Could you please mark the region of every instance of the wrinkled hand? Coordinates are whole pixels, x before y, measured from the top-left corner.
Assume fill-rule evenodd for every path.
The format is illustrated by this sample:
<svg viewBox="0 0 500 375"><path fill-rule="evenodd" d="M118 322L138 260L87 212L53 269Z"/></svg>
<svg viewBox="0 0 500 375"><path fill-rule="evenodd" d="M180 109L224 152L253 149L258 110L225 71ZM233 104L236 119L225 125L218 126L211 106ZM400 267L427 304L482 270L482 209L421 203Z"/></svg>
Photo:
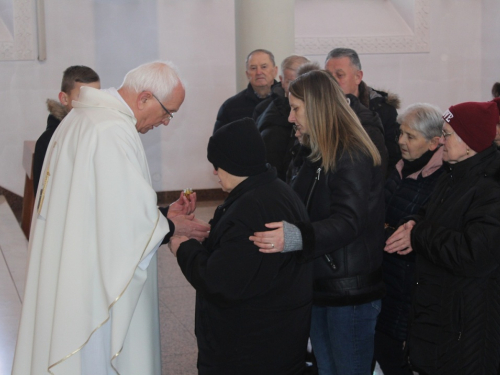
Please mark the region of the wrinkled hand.
<svg viewBox="0 0 500 375"><path fill-rule="evenodd" d="M179 199L174 202L170 204L169 209L167 214L167 218L171 220L175 217L179 215L190 215L195 211L196 207L196 193L190 194L189 199L181 191Z"/></svg>
<svg viewBox="0 0 500 375"><path fill-rule="evenodd" d="M210 229L210 225L206 223L201 220L195 218L194 214L189 215L178 215L172 218L171 219L175 226L175 236L184 236L195 239L201 242L208 237Z"/></svg>
<svg viewBox="0 0 500 375"><path fill-rule="evenodd" d="M250 241L254 242L255 245L259 247L259 251L265 253L275 253L283 251L284 247L284 237L283 222L274 222L265 224L266 228L276 229L271 231L255 232L254 235L249 237Z"/></svg>
<svg viewBox="0 0 500 375"><path fill-rule="evenodd" d="M190 239L189 238L185 236L179 236L175 235L170 238L168 245L168 246L174 256L177 256L177 252L181 244L186 241Z"/></svg>
<svg viewBox="0 0 500 375"><path fill-rule="evenodd" d="M405 224L400 226L386 242L386 247L385 245L384 251L391 253L395 252L400 255L405 255L409 253L413 250L411 246L411 231L416 223L412 219Z"/></svg>

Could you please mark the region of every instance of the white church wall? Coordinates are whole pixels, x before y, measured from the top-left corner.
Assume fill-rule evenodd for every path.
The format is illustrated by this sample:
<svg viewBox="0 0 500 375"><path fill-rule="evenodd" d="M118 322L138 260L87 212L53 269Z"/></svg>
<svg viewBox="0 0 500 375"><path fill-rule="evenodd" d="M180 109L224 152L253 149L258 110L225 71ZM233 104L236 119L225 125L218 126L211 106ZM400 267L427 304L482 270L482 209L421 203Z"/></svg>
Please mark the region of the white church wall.
<svg viewBox="0 0 500 375"><path fill-rule="evenodd" d="M45 129L48 114L45 102L47 98L57 99L60 88L62 73L67 66L78 64L94 66L95 59L93 17L93 1L61 1L47 1L45 9L47 44L47 60L0 61L0 110L2 114L0 140L0 186L12 191L19 195L23 194L25 173L22 164L23 141L28 140L36 140ZM34 6L34 1L29 2Z"/></svg>
<svg viewBox="0 0 500 375"><path fill-rule="evenodd" d="M45 128L47 113L44 100L57 97L63 70L70 65L81 64L95 68L101 76L104 87L119 86L126 71L143 62L159 59L170 59L178 66L187 86L187 95L184 105L169 126L157 128L142 137L147 153L154 186L157 191L177 190L187 187L206 189L219 187L206 159L206 147L218 109L223 101L236 92L236 69L245 69L235 65L234 2L230 0L53 0L45 2L47 61L0 61L0 109L2 114L0 144L0 185L22 196L25 174L21 164L23 140L36 140ZM361 53L361 58L366 82L374 87L399 93L403 106L419 101L434 103L444 110L450 105L469 100L489 100L491 84L500 78L500 32L495 16L500 14L500 3L496 0L431 0L429 4L429 53ZM409 20L413 9L401 0L396 0L393 7L401 14L398 28L406 20L409 31L414 27ZM362 13L357 20L343 18L347 26L363 23L362 31L369 29L370 14ZM309 56L323 65L326 52ZM317 25L314 15L307 16L306 22ZM381 24L377 23L377 33L381 33Z"/></svg>
<svg viewBox="0 0 500 375"><path fill-rule="evenodd" d="M484 37L481 29L483 12L498 14L498 2L489 1L487 10L480 0L468 0L444 1L428 1L429 52L415 53L360 53L365 82L372 87L390 91L398 94L402 103L402 109L415 102L427 102L435 104L444 110L451 105L466 101L480 101L489 99L488 93L481 83L482 71L481 66L485 50L498 49L500 38L500 33L490 35L488 39ZM354 25L361 23L366 31L370 22L370 13L360 14ZM490 76L496 68L497 76L500 65L498 51L491 58ZM337 17L332 22L345 22L346 28L353 27L352 19ZM310 55L311 59L318 61L322 67L326 53L321 55ZM331 48L344 47L340 45L332 45ZM488 82L492 79L487 77Z"/></svg>
<svg viewBox="0 0 500 375"><path fill-rule="evenodd" d="M168 127L159 127L160 141L157 145L159 151L154 163L149 158L153 181L158 181L162 191L177 190L189 187L195 189L220 188L217 178L212 174L213 168L206 158L206 147L212 132L218 110L223 101L236 93L235 40L234 17L234 2L230 0L199 0L187 1L158 2L159 19L170 21L159 23L159 53L161 58L171 58L181 69L181 73L187 87L186 98L182 108Z"/></svg>
<svg viewBox="0 0 500 375"><path fill-rule="evenodd" d="M495 81L500 83L500 22L498 22L500 13L500 1L496 0L483 0L481 27L481 92L485 101L491 98L491 89Z"/></svg>

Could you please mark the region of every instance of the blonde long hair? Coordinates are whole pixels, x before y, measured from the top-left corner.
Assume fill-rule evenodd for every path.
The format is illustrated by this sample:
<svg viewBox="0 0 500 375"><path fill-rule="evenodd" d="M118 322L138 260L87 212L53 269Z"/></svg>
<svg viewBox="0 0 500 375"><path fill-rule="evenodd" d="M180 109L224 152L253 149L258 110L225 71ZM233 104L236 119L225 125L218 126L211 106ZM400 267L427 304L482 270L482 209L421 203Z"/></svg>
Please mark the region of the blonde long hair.
<svg viewBox="0 0 500 375"><path fill-rule="evenodd" d="M305 111L308 124L308 136L304 136L303 143L311 148L310 159L314 162L322 160L322 165L325 171L334 170L337 162L346 151L352 159L359 151L371 158L374 166L381 165L381 157L376 147L362 126L357 116L350 107L345 96L337 82L330 72L323 70L315 70L300 76L289 85L289 92L296 98L303 101L305 105Z"/></svg>

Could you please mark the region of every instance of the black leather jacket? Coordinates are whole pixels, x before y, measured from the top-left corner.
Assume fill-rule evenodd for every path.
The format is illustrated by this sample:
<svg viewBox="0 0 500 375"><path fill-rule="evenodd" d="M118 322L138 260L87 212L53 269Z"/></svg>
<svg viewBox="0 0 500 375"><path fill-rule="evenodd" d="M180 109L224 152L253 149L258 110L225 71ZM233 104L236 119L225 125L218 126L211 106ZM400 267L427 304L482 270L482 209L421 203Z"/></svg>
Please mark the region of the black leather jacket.
<svg viewBox="0 0 500 375"><path fill-rule="evenodd" d="M384 199L383 192L384 174L380 166L374 167L372 159L363 154L350 156L346 153L339 159L335 170L325 174L321 166L321 161L313 163L306 157L296 177L291 184L308 208L311 224L303 223L295 223L302 232L304 250L300 252L305 261L314 258L314 303L318 305L339 306L362 304L381 298L385 292L381 271L384 236Z"/></svg>

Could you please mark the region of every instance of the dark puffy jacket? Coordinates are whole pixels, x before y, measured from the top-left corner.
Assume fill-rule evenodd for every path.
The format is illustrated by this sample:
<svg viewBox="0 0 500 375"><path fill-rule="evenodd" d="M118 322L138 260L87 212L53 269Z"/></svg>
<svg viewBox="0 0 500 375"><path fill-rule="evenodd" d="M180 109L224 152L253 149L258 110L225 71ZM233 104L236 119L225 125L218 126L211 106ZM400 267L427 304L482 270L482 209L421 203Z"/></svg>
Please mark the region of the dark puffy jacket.
<svg viewBox="0 0 500 375"><path fill-rule="evenodd" d="M367 86L363 80L359 86L359 95L361 103L379 115L383 126L385 143L388 153L388 168L387 172L390 173L394 168L396 164L401 158L401 152L396 137L399 133L399 127L400 125L397 121L397 110L400 106L400 102L399 98L396 94L379 91Z"/></svg>
<svg viewBox="0 0 500 375"><path fill-rule="evenodd" d="M382 170L385 176L387 172L388 158L388 154L384 137L384 128L380 118L375 112L365 107L354 95L348 94L347 97L351 108L357 115L363 127L370 137L370 138L377 148L382 159Z"/></svg>
<svg viewBox="0 0 500 375"><path fill-rule="evenodd" d="M273 169L259 175L250 177L237 186L217 209L211 222L210 236L203 245L194 240L185 241L178 249L177 259L183 273L197 291L195 324L199 351L198 360L199 374L227 375L240 374L299 375L304 371L312 301L312 263L298 263L298 254L261 254L249 238L254 232L266 230L264 223L285 220L291 222L308 220L305 208L291 188L277 178Z"/></svg>
<svg viewBox="0 0 500 375"><path fill-rule="evenodd" d="M423 214L415 218L417 222L411 233L412 248L416 253L416 276L409 330L408 347L410 362L417 369L431 375L447 375L498 374L500 370L500 177L500 153L493 146L470 158L453 165L447 165Z"/></svg>
<svg viewBox="0 0 500 375"><path fill-rule="evenodd" d="M67 109L60 103L51 99L47 99L47 107L50 113L47 119L47 124L46 129L36 142L35 150L33 158L33 173L34 193L36 197L39 182L44 160L48 146L53 135L62 120L68 113Z"/></svg>
<svg viewBox="0 0 500 375"><path fill-rule="evenodd" d="M247 117L252 118L255 109L258 104L269 99L268 97L262 98L257 97L250 83L249 83L246 89L229 98L223 103L218 112L213 132L214 132L224 125L239 119L245 118ZM275 80L272 89L273 92L278 92L282 85Z"/></svg>
<svg viewBox="0 0 500 375"><path fill-rule="evenodd" d="M304 250L300 252L305 260L314 259L314 303L318 305L339 306L362 304L381 298L385 290L381 274L382 252L384 240L384 213L383 184L384 176L380 166L374 167L372 159L363 154L358 154L351 157L346 153L339 159L335 170L325 174L320 166L320 162L313 163L306 157L291 185L307 206L312 224L296 223L302 234Z"/></svg>
<svg viewBox="0 0 500 375"><path fill-rule="evenodd" d="M442 150L438 149L423 169L404 178L401 177L401 173L398 168L394 169L389 176L385 184L386 238L390 237L404 219L408 216L417 214L421 208L427 203L443 170L442 163ZM399 255L395 253L384 253L383 267L384 281L388 291L382 302L382 309L377 322L376 330L402 342L406 340L407 334L407 325L411 302L411 292L414 283L415 261L415 252L404 255Z"/></svg>
<svg viewBox="0 0 500 375"><path fill-rule="evenodd" d="M258 104L257 105L254 110L252 117L257 124L257 120L263 113L267 108L272 101L279 97L283 98L285 97L285 93L282 87L281 82L273 84L273 85L271 90L272 94Z"/></svg>
<svg viewBox="0 0 500 375"><path fill-rule="evenodd" d="M286 173L292 158L291 150L296 140L293 129L293 124L288 122L288 117L290 113L290 106L287 98L278 96L272 100L262 114L257 118L256 123L259 131L264 141L266 149L267 162L276 168L278 173L278 177L284 181L286 180Z"/></svg>

